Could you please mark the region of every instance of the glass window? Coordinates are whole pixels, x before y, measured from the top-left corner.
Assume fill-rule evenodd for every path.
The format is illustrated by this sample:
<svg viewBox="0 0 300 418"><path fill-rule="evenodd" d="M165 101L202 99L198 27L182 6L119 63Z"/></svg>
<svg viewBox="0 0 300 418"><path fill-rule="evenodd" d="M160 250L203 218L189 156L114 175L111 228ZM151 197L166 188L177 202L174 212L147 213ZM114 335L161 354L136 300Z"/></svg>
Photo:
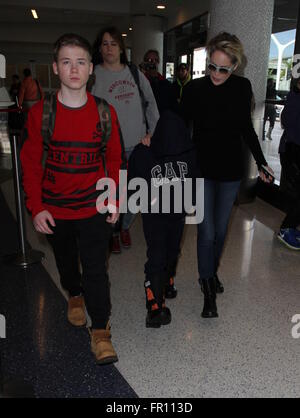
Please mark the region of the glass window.
<svg viewBox="0 0 300 418"><path fill-rule="evenodd" d="M270 48L267 81L266 98L263 122L262 143L262 148L267 161L273 169L275 174L276 184L280 185L281 173L281 166L278 151L280 142L283 132L280 120L280 115L284 106L286 97L289 92L291 87L293 58L295 45L298 10L298 5L299 1L289 0L283 3L277 0L275 0L272 34L270 41Z"/></svg>
<svg viewBox="0 0 300 418"><path fill-rule="evenodd" d="M203 76L203 52L199 52L199 49L203 49L205 45L207 37L208 21L208 13L198 16L187 22L172 29L165 33L164 44L164 48L166 52L165 60L168 64L168 68L165 64L166 74L167 77L167 71L170 67L170 63L173 63L175 69L180 63L187 63L190 67L193 78L197 78Z"/></svg>

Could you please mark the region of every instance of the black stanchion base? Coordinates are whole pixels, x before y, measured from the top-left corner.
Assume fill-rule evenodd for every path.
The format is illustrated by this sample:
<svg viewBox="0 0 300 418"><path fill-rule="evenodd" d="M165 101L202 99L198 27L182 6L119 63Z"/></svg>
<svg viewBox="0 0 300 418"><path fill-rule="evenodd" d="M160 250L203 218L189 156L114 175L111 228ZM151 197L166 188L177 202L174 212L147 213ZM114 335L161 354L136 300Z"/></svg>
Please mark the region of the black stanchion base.
<svg viewBox="0 0 300 418"><path fill-rule="evenodd" d="M3 261L7 264L13 264L23 268L27 268L28 267L32 264L39 263L45 256L43 252L29 249L25 253L25 254L20 253L9 255L3 257Z"/></svg>
<svg viewBox="0 0 300 418"><path fill-rule="evenodd" d="M32 386L22 381L16 380L9 380L11 381L4 382L2 385L0 393L0 398L35 398L34 390Z"/></svg>

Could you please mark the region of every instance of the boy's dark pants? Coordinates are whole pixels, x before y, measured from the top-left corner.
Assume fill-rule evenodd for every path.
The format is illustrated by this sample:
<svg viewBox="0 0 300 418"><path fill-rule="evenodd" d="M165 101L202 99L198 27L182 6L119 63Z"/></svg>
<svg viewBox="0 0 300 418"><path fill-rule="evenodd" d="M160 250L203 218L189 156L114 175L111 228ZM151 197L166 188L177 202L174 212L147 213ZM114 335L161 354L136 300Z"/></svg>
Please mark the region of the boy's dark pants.
<svg viewBox="0 0 300 418"><path fill-rule="evenodd" d="M148 260L145 264L145 273L146 305L148 310L154 309L155 303L161 309L164 299L164 287L168 282L169 278L175 275L176 271L177 260L180 252L180 245L185 222L185 217L180 217L164 214L142 214L143 226L144 234L147 246L147 256ZM150 303L146 289L151 289L155 300Z"/></svg>
<svg viewBox="0 0 300 418"><path fill-rule="evenodd" d="M109 318L111 309L109 283L106 264L107 260L108 247L112 231L111 224L106 222L106 215L98 214L90 218L75 220L61 220L55 219L56 226L52 228L54 232L53 235L46 235L53 249L59 273L62 287L69 292L70 296L76 296L83 292L88 315L92 318L92 328L99 329L105 329ZM79 269L79 256L82 267L82 278Z"/></svg>

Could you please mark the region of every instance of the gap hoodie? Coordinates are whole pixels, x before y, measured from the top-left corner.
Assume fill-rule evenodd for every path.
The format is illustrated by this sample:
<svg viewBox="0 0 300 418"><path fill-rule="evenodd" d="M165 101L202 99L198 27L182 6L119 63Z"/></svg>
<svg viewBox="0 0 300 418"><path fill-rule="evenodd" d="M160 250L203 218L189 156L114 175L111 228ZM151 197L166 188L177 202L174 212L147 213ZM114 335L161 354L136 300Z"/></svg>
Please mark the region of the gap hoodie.
<svg viewBox="0 0 300 418"><path fill-rule="evenodd" d="M169 203L169 208L168 213L176 217L181 217L185 216L184 201L185 186L189 177L194 185L197 172L196 150L187 128L182 118L172 111L168 110L161 115L151 140L150 148L139 143L133 151L128 162L128 181L138 177L146 180L148 188L147 202L143 202L143 208L147 207L149 211L158 213L166 216L165 209L168 209L163 203ZM136 191L128 190L128 197L134 195ZM151 183L155 193L151 194ZM193 198L196 189L193 186Z"/></svg>

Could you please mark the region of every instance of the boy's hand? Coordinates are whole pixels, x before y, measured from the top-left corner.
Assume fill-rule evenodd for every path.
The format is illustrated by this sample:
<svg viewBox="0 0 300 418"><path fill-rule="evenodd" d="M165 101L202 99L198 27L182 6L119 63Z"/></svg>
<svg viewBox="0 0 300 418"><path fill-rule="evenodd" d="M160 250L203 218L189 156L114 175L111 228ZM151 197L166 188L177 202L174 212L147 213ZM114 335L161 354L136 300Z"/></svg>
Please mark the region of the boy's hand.
<svg viewBox="0 0 300 418"><path fill-rule="evenodd" d="M144 145L149 147L151 143L151 135L150 133L145 136L145 137L141 139L141 143Z"/></svg>
<svg viewBox="0 0 300 418"><path fill-rule="evenodd" d="M49 227L47 222L49 222L51 226L55 227L56 225L54 220L51 214L47 210L43 210L45 211L40 212L34 217L33 222L34 227L36 230L38 232L46 234L53 234L53 232Z"/></svg>
<svg viewBox="0 0 300 418"><path fill-rule="evenodd" d="M106 222L113 224L114 224L118 221L119 217L119 211L117 207L113 205L108 205L108 207L110 214L106 219Z"/></svg>

